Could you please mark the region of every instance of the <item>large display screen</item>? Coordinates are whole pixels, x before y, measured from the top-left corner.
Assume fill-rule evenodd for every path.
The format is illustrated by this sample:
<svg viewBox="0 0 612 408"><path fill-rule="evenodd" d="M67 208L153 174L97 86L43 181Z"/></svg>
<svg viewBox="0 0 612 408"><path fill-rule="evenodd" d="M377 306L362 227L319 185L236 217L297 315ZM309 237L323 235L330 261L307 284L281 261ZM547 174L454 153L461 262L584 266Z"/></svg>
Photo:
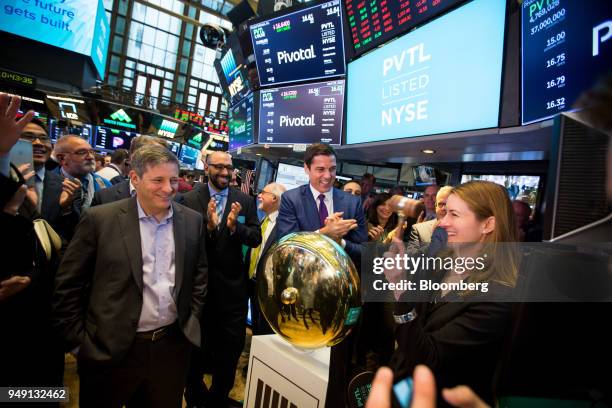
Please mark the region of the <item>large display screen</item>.
<svg viewBox="0 0 612 408"><path fill-rule="evenodd" d="M324 143L339 145L341 141L345 80L333 81L262 90L260 94L259 127L258 140L260 144L301 144Z"/></svg>
<svg viewBox="0 0 612 408"><path fill-rule="evenodd" d="M335 0L310 7L254 24L250 27L259 78L261 86L341 75L345 74L345 63L340 0Z"/></svg>
<svg viewBox="0 0 612 408"><path fill-rule="evenodd" d="M234 104L247 95L251 88L249 83L247 66L243 56L237 33L233 33L228 37L226 45L223 48L221 58L215 60L214 65L219 78L219 82L223 90L227 95L230 104Z"/></svg>
<svg viewBox="0 0 612 408"><path fill-rule="evenodd" d="M467 0L399 0L395 1L383 0L371 0L367 1L357 0L344 0L353 46L357 55L361 54L416 26L424 23L447 10Z"/></svg>
<svg viewBox="0 0 612 408"><path fill-rule="evenodd" d="M229 150L234 150L254 143L254 108L254 95L252 93L237 104L230 108L229 115Z"/></svg>
<svg viewBox="0 0 612 408"><path fill-rule="evenodd" d="M471 181L478 180L490 181L503 186L507 189L510 199L515 200L523 201L529 204L532 209L536 207L539 191L540 176L522 175L475 175L463 174L461 178L461 184Z"/></svg>
<svg viewBox="0 0 612 408"><path fill-rule="evenodd" d="M566 0L524 0L522 7L522 58L523 86L522 120L523 124L549 118L560 112L570 109L582 93L592 87L599 76L610 72L612 65L612 8L609 0L594 0L586 3Z"/></svg>
<svg viewBox="0 0 612 408"><path fill-rule="evenodd" d="M114 150L120 148L129 150L132 139L138 136L138 133L122 131L101 126L97 126L94 148L109 150Z"/></svg>
<svg viewBox="0 0 612 408"><path fill-rule="evenodd" d="M494 127L498 126L504 38L505 1L475 0L398 39L348 64L347 105L347 125L346 140L348 144L361 143Z"/></svg>
<svg viewBox="0 0 612 408"><path fill-rule="evenodd" d="M293 189L305 184L309 183L308 175L305 172L304 168L300 166L291 165L283 163L279 163L275 181L281 184L287 188L287 190Z"/></svg>
<svg viewBox="0 0 612 408"><path fill-rule="evenodd" d="M200 151L187 145L183 145L180 151L179 160L183 166L180 167L190 169L192 170L196 168L196 165L200 157Z"/></svg>
<svg viewBox="0 0 612 408"><path fill-rule="evenodd" d="M96 5L92 7L92 0L64 0L60 1L26 0L1 0L0 19L0 30L74 52L86 55L90 57L100 77L104 77L110 30L109 22L107 18L102 0L98 0Z"/></svg>

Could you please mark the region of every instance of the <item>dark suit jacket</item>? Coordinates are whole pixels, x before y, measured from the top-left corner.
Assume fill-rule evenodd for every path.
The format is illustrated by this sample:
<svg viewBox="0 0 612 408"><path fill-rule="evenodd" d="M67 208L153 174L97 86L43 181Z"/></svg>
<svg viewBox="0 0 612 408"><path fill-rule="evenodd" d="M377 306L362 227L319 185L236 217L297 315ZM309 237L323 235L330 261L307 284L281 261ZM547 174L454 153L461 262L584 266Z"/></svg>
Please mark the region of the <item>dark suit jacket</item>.
<svg viewBox="0 0 612 408"><path fill-rule="evenodd" d="M282 196L277 222L278 234L279 239L290 233L302 231L315 231L321 228L319 217L318 208L308 184L285 192ZM343 219L356 219L358 228L349 232L344 238L346 242L345 250L359 269L360 265L361 243L366 242L368 238L366 224L361 202L359 198L335 188L333 188L333 212L343 212Z"/></svg>
<svg viewBox="0 0 612 408"><path fill-rule="evenodd" d="M115 363L123 357L134 340L143 302L143 282L141 240L136 199L132 198L93 208L84 213L60 266L56 279L54 302L54 322L66 341L69 349L80 345L79 357L102 363ZM207 268L202 219L200 214L173 202L173 224L175 244L175 286L173 297L176 304L179 324L186 338L195 345L200 345L200 331L199 320L206 292Z"/></svg>
<svg viewBox="0 0 612 408"><path fill-rule="evenodd" d="M391 365L394 369L396 379L411 376L416 365L424 364L431 368L434 373L438 389L451 387L463 384L469 386L484 400L491 404L494 372L500 360L504 336L509 332L511 320L511 303L459 301L457 295L451 292L439 303L418 303L415 307L418 316L414 321L396 326L395 336L398 346L392 359ZM506 289L498 284L490 283L488 293L481 296L488 296L493 293L506 293ZM405 304L398 303L396 310ZM450 303L443 300L455 300ZM439 404L445 405L440 399Z"/></svg>
<svg viewBox="0 0 612 408"><path fill-rule="evenodd" d="M245 262L242 250L243 245L252 248L261 244L261 231L257 215L254 198L243 193L237 189L230 187L223 216L218 228L210 233L207 232L206 247L209 264L209 296L208 303L214 307L229 310L246 308L247 301L248 263ZM207 207L210 200L210 192L207 184L201 184L198 188L181 196L184 205L204 215L204 225L207 221ZM240 203L242 207L238 217L244 217L243 222L238 222L234 234L230 234L229 230L226 226L227 217L234 202Z"/></svg>
<svg viewBox="0 0 612 408"><path fill-rule="evenodd" d="M106 188L95 192L94 197L91 204L91 207L116 201L127 198L130 198L129 180L128 180L115 184L111 187Z"/></svg>
<svg viewBox="0 0 612 408"><path fill-rule="evenodd" d="M43 190L41 206L41 215L43 219L47 220L56 231L63 237L68 240L72 237L75 228L79 220L79 215L75 212L71 212L67 214L63 214L62 209L59 204L60 195L62 191L63 177L57 173L46 170L43 184Z"/></svg>

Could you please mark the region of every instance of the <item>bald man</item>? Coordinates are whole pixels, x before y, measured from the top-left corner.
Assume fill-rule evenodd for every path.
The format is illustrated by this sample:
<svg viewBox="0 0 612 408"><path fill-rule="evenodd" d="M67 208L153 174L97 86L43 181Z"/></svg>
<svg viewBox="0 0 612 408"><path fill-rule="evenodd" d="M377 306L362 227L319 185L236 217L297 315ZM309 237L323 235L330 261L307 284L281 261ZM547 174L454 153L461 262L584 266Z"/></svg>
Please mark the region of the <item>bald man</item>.
<svg viewBox="0 0 612 408"><path fill-rule="evenodd" d="M95 153L90 144L80 136L72 135L66 135L59 139L54 148L55 155L59 161L60 165L58 169L59 174L64 177L60 199L60 204L63 214L75 214L77 222L83 211L91 206L95 192L111 186L110 182L95 174ZM72 237L76 223L72 225L66 225L60 233L69 241Z"/></svg>

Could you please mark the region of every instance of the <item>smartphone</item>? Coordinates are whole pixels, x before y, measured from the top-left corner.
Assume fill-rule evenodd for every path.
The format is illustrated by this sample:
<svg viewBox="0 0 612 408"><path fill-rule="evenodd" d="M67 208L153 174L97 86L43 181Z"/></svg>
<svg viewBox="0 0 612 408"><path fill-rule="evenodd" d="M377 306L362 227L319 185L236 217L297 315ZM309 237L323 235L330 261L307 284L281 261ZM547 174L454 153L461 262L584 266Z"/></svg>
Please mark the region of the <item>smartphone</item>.
<svg viewBox="0 0 612 408"><path fill-rule="evenodd" d="M34 169L33 156L33 150L31 142L23 140L18 140L16 144L13 147L10 152L10 160L12 164L18 167L24 164L30 164L30 170L33 171ZM35 185L35 177L31 177L27 182L27 185L31 187Z"/></svg>
<svg viewBox="0 0 612 408"><path fill-rule="evenodd" d="M413 392L413 381L412 377L406 377L393 385L393 403L394 407L405 408L409 408L411 403Z"/></svg>

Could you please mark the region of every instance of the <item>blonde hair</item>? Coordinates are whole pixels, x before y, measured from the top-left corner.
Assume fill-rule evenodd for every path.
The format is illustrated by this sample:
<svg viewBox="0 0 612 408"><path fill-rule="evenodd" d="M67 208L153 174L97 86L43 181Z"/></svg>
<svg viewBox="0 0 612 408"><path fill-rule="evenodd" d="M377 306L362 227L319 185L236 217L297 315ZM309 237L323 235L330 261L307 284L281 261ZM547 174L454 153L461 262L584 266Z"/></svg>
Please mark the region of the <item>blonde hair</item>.
<svg viewBox="0 0 612 408"><path fill-rule="evenodd" d="M511 202L507 192L503 186L487 181L471 181L455 187L449 195L455 195L466 203L479 221L483 221L493 216L495 220L495 228L485 239L486 248L494 255L488 258L487 266L483 271L470 276L470 281L475 282L495 281L507 286L515 286L518 273L518 252L515 244L518 240L518 234Z"/></svg>

